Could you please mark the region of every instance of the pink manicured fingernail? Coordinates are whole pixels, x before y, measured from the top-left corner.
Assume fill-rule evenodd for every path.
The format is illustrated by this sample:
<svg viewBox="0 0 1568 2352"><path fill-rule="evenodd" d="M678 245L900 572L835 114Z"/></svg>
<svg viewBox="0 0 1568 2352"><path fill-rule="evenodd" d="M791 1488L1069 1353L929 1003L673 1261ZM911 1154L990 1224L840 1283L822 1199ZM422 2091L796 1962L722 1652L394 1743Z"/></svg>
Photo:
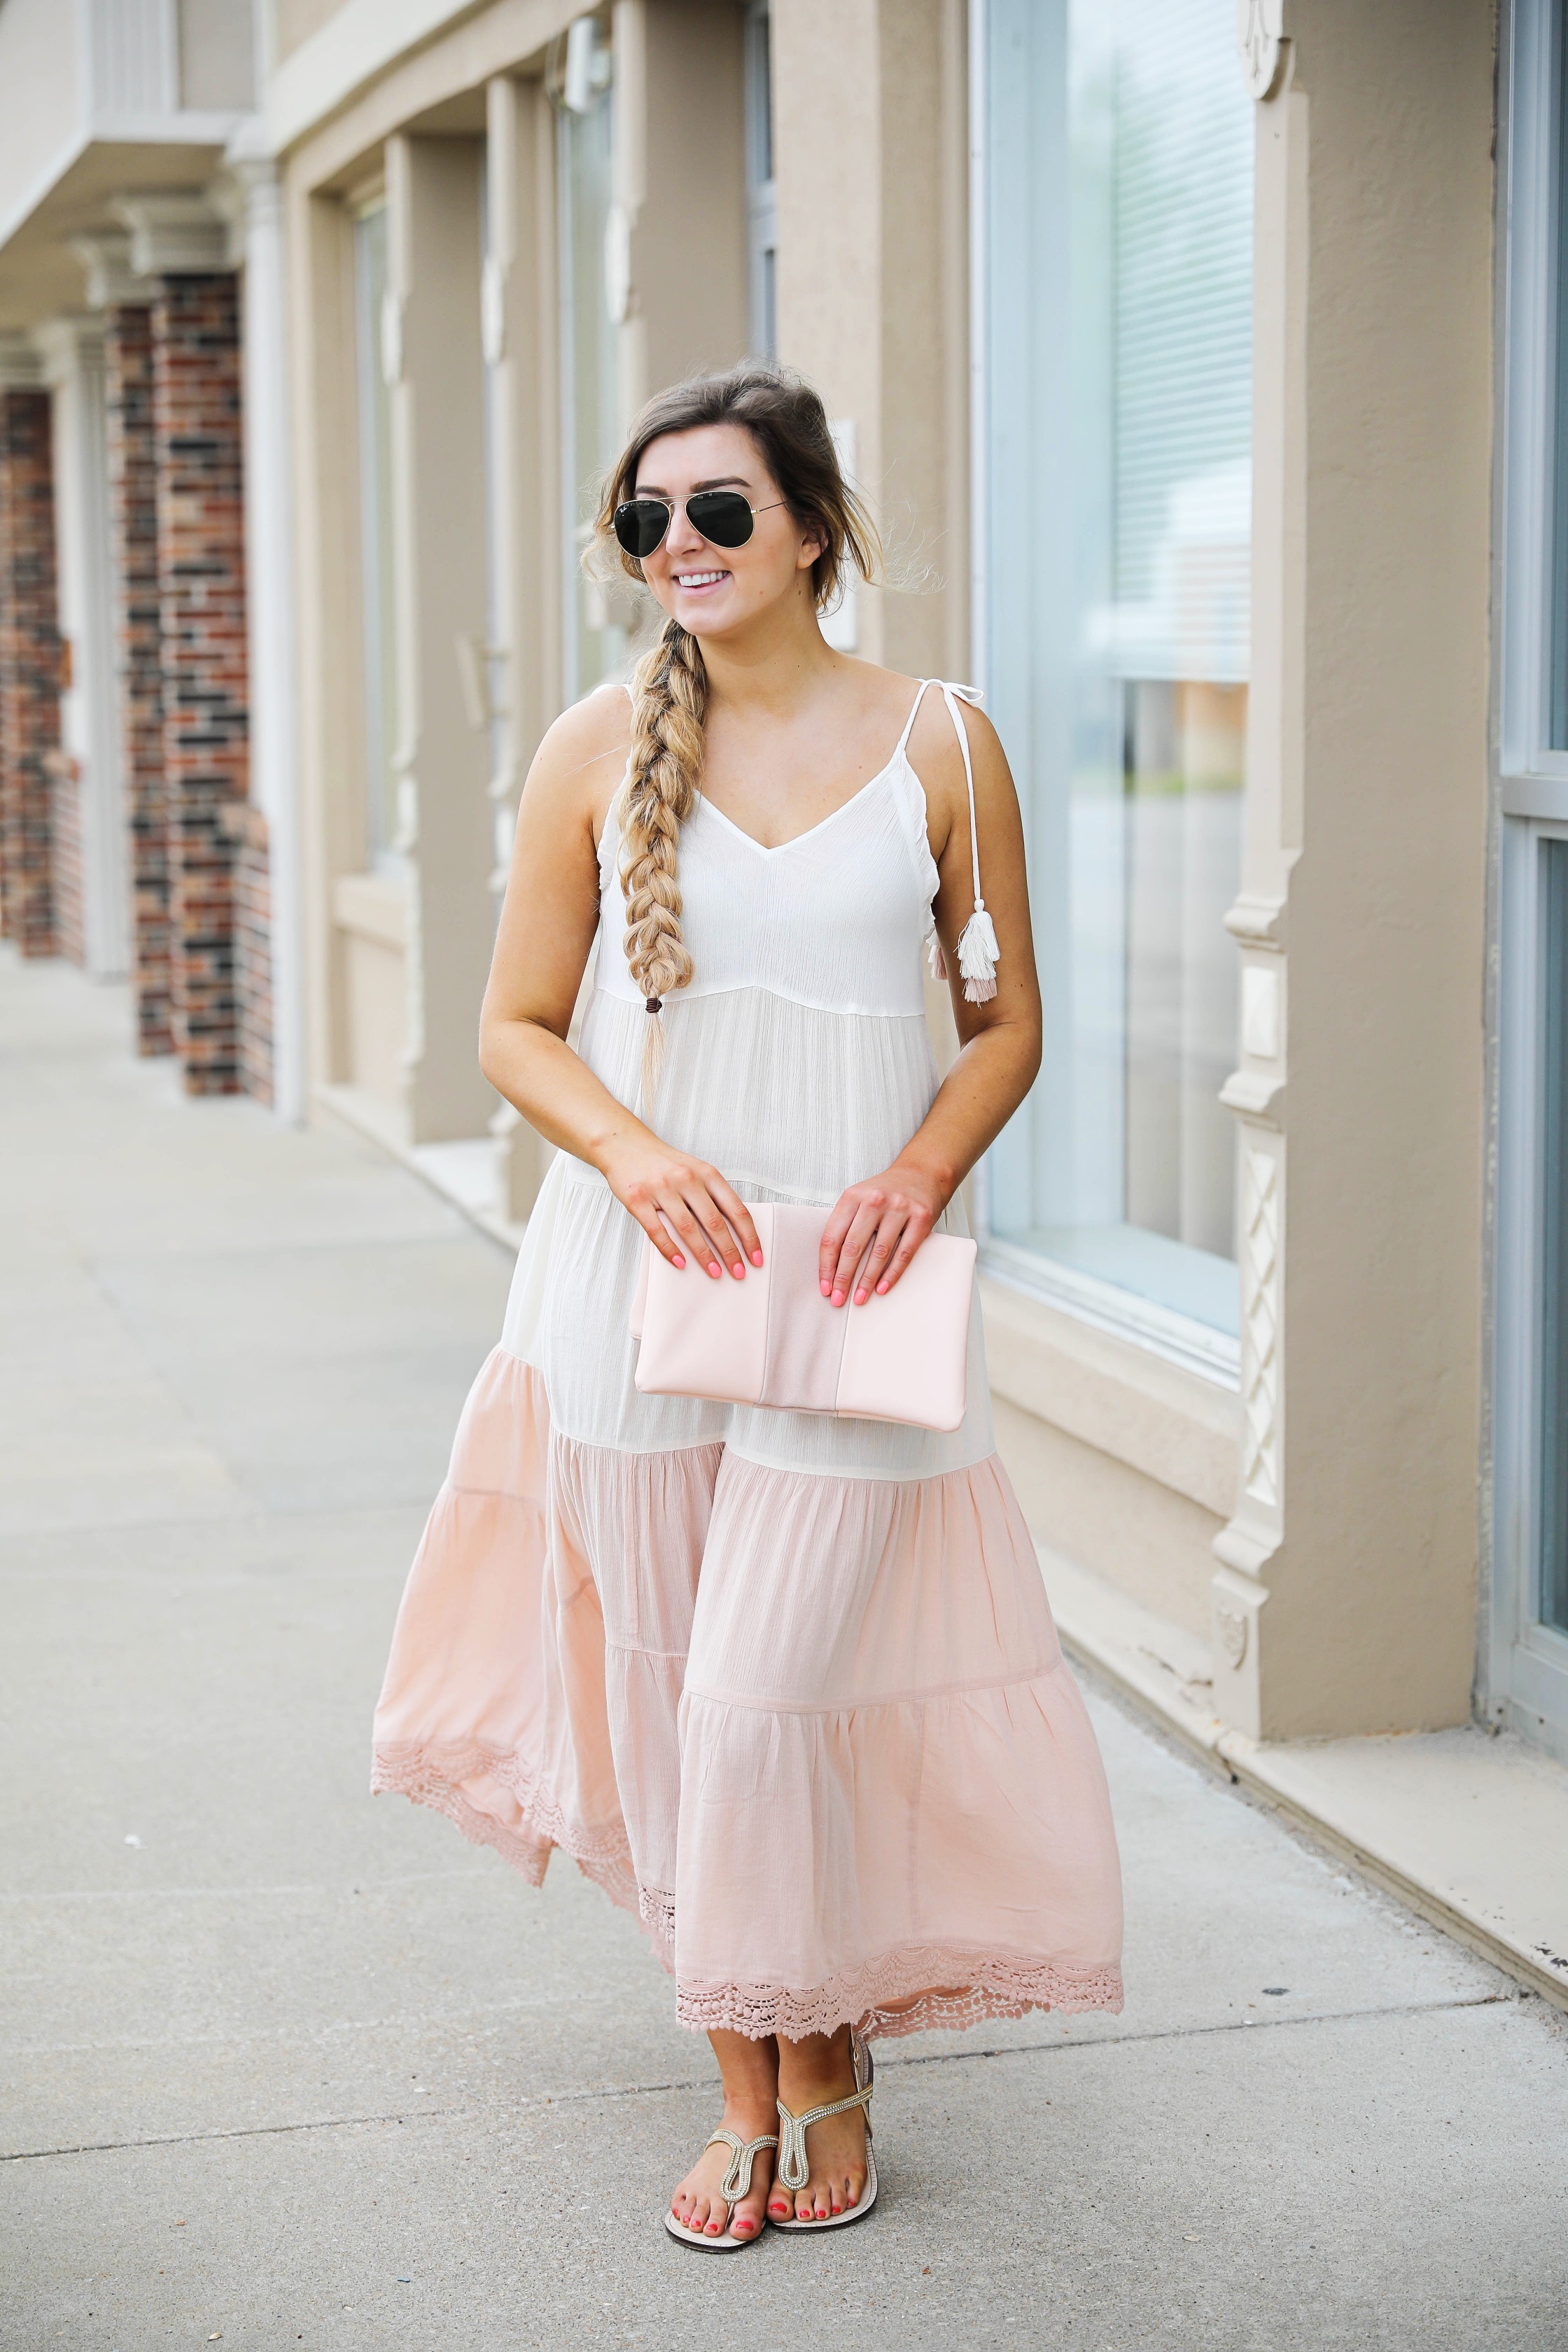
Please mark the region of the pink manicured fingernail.
<svg viewBox="0 0 1568 2352"><path fill-rule="evenodd" d="M839 1290L835 1289L832 1294L832 1305L837 1307L844 1304L846 1294Z"/></svg>
<svg viewBox="0 0 1568 2352"><path fill-rule="evenodd" d="M760 1248L752 1253L752 1263L760 1268L763 1264L763 1254Z"/></svg>
<svg viewBox="0 0 1568 2352"><path fill-rule="evenodd" d="M721 1276L721 1269L718 1261L710 1262L707 1271L710 1277L717 1278Z"/></svg>
<svg viewBox="0 0 1568 2352"><path fill-rule="evenodd" d="M671 1262L677 1269L683 1270L686 1264L683 1255L676 1254Z"/></svg>
<svg viewBox="0 0 1568 2352"><path fill-rule="evenodd" d="M861 1305L866 1303L868 1294L863 1286L855 1291L855 1303Z"/></svg>
<svg viewBox="0 0 1568 2352"><path fill-rule="evenodd" d="M822 1297L831 1297L831 1285L824 1280L819 1286Z"/></svg>
<svg viewBox="0 0 1568 2352"><path fill-rule="evenodd" d="M878 1295L886 1295L889 1288L889 1283L884 1278L876 1285Z"/></svg>
<svg viewBox="0 0 1568 2352"><path fill-rule="evenodd" d="M737 1264L731 1270L734 1278L738 1280L745 1278L745 1265Z"/></svg>

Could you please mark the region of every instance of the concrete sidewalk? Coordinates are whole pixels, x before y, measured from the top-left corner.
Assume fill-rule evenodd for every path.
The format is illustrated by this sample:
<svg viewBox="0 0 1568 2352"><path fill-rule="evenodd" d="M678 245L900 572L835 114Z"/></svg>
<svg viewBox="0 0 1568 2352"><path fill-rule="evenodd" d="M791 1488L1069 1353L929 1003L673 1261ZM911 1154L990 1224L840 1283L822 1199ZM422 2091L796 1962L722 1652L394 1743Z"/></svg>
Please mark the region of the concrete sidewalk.
<svg viewBox="0 0 1568 2352"><path fill-rule="evenodd" d="M559 1861L538 1895L430 1814L366 1794L368 1724L401 1583L468 1380L500 1328L505 1256L374 1148L337 1133L289 1134L247 1102L185 1103L168 1067L131 1059L124 1003L65 969L0 961L0 1480L5 1700L0 1773L4 2081L0 2344L9 2347L314 2346L471 2352L513 2347L1072 2347L1070 2351L1568 2348L1568 2020L1346 1875L1091 1692L1119 1816L1128 1890L1127 2011L1121 2019L1052 2019L891 2045L878 2075L882 2202L864 2227L821 2241L769 2237L742 2262L707 2260L666 2240L658 2211L716 2115L707 2047L674 2026L669 1991L632 1923Z"/></svg>

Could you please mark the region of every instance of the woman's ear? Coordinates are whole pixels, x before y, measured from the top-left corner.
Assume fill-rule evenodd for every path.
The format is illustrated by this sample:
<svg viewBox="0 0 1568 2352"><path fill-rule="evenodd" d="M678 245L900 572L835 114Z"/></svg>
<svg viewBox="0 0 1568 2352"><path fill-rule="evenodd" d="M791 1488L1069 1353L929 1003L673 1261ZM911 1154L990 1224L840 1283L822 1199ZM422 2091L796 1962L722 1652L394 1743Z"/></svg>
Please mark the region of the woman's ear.
<svg viewBox="0 0 1568 2352"><path fill-rule="evenodd" d="M803 531L797 550L797 569L802 570L813 567L827 551L828 542L826 534L819 525L809 526Z"/></svg>

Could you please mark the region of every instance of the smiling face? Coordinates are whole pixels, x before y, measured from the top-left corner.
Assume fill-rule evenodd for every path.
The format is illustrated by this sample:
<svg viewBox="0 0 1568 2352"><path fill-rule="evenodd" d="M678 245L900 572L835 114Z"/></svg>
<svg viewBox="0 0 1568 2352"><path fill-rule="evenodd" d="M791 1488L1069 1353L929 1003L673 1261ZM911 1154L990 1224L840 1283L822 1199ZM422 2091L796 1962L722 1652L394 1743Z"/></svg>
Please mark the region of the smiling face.
<svg viewBox="0 0 1568 2352"><path fill-rule="evenodd" d="M804 530L783 500L752 436L742 426L726 424L667 434L649 443L638 462L634 495L677 502L666 540L642 564L648 588L666 613L699 637L714 638L745 626L786 600L803 600L806 614L815 608L810 569L823 548L819 534ZM689 521L683 501L700 489L736 490L755 511L752 538L741 548L721 549L704 539Z"/></svg>

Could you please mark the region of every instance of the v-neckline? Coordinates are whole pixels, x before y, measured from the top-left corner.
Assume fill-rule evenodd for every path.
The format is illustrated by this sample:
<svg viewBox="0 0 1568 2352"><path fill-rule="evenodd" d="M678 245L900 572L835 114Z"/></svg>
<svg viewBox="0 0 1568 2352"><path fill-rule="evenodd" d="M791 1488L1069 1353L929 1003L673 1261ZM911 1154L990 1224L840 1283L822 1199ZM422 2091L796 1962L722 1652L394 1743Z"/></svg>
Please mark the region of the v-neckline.
<svg viewBox="0 0 1568 2352"><path fill-rule="evenodd" d="M901 745L880 770L853 794L816 824L782 843L771 845L763 844L728 815L704 794L700 794L700 808L711 815L762 857L772 858L816 836L850 810L890 773L902 754Z"/></svg>

